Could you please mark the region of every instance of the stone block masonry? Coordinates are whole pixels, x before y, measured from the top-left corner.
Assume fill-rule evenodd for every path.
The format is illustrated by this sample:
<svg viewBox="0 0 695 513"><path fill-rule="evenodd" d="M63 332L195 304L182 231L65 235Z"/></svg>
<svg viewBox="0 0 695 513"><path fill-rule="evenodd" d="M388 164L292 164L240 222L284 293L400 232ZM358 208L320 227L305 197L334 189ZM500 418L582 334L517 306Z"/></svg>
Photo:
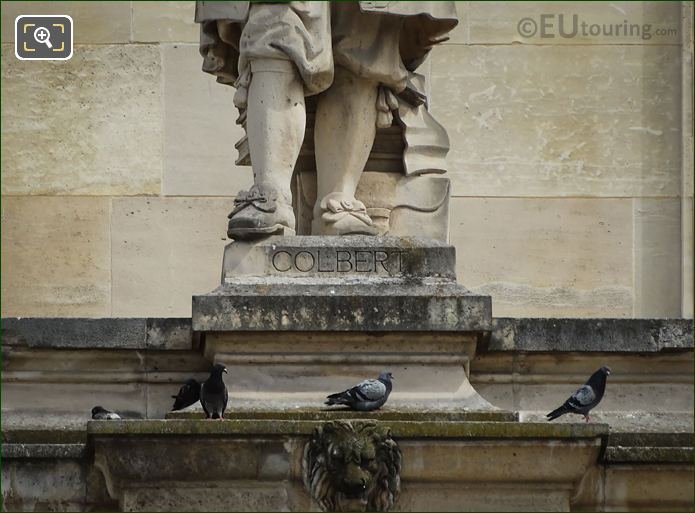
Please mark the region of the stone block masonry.
<svg viewBox="0 0 695 513"><path fill-rule="evenodd" d="M449 239L458 251L457 278L476 294L492 296L495 316L548 317L688 317L692 315L692 131L692 26L692 6L687 2L632 2L624 4L527 2L522 4L463 2L456 4L461 22L445 45L433 49L428 67L432 111L450 133L449 174L452 179ZM194 2L10 2L2 8L3 91L14 101L3 103L2 138L2 315L7 316L191 316L190 296L210 291L218 281L219 252L225 244L225 216L232 210L233 194L252 183L250 169L234 164L241 128L234 124L233 88L221 87L201 71ZM75 22L75 56L64 63L21 63L13 57L14 18L30 12L35 14L68 13ZM627 39L623 37L523 38L516 28L521 19L562 13L593 23L624 23L678 28L675 38ZM360 269L371 268L364 254Z"/></svg>

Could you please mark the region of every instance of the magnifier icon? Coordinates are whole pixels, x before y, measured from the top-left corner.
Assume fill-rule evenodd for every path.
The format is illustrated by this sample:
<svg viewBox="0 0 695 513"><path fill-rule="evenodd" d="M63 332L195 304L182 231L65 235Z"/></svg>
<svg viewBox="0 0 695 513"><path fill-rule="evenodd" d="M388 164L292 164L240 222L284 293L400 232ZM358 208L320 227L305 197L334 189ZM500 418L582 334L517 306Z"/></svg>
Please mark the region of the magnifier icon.
<svg viewBox="0 0 695 513"><path fill-rule="evenodd" d="M45 44L50 50L53 46L50 41L50 31L44 27L40 26L34 32L34 38L38 43Z"/></svg>

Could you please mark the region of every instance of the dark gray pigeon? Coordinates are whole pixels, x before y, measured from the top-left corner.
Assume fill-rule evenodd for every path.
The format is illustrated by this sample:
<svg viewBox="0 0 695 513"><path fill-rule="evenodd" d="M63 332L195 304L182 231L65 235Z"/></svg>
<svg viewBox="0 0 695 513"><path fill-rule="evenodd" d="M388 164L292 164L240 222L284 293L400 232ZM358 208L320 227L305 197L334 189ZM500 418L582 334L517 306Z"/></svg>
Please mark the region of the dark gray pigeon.
<svg viewBox="0 0 695 513"><path fill-rule="evenodd" d="M584 416L586 422L590 421L589 411L599 404L605 392L606 382L607 377L612 372L609 367L604 366L595 372L584 385L576 391L567 399L563 405L546 415L548 421L551 421L567 413L580 414Z"/></svg>
<svg viewBox="0 0 695 513"><path fill-rule="evenodd" d="M190 378L181 387L177 395L172 396L175 400L172 411L180 410L189 406L197 402L200 398L200 393L201 385L197 380Z"/></svg>
<svg viewBox="0 0 695 513"><path fill-rule="evenodd" d="M385 404L392 390L392 384L391 380L394 379L391 373L386 371L381 373L377 379L371 379L363 381L354 387L345 391L327 396L328 401L324 403L328 405L345 405L355 410L362 411L370 411L378 409Z"/></svg>
<svg viewBox="0 0 695 513"><path fill-rule="evenodd" d="M95 406L91 411L92 415L92 419L97 420L117 420L122 418L118 414L105 409L101 406Z"/></svg>
<svg viewBox="0 0 695 513"><path fill-rule="evenodd" d="M223 416L228 402L228 392L225 384L222 378L222 373L227 373L227 368L223 365L218 363L214 365L209 378L202 384L200 391L200 401L208 419L218 419L223 420Z"/></svg>

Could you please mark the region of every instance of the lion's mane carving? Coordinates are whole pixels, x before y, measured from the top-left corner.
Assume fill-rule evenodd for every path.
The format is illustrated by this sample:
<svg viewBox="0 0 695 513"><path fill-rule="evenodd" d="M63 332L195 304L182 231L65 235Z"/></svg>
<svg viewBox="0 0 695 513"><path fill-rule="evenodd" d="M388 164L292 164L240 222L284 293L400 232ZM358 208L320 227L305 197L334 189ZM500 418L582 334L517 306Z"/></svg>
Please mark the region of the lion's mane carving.
<svg viewBox="0 0 695 513"><path fill-rule="evenodd" d="M392 507L400 489L401 453L388 428L371 421L351 423L347 421L338 420L328 422L321 427L316 428L311 439L305 446L303 462L303 477L304 483L311 496L316 500L323 511L387 511Z"/></svg>

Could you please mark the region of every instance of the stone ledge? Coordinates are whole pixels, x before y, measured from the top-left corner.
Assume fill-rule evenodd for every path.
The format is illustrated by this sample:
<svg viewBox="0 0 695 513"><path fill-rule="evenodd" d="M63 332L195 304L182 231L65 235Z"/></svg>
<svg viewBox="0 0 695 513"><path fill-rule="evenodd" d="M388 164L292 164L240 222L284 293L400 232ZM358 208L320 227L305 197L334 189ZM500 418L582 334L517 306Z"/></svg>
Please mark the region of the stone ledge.
<svg viewBox="0 0 695 513"><path fill-rule="evenodd" d="M602 461L607 464L657 464L661 463L674 464L693 463L693 441L692 428L685 432L660 432L615 431L612 427L608 440L608 445Z"/></svg>
<svg viewBox="0 0 695 513"><path fill-rule="evenodd" d="M609 446L636 447L693 447L693 437L692 430L681 432L648 432L626 431L615 431L613 427L609 439Z"/></svg>
<svg viewBox="0 0 695 513"><path fill-rule="evenodd" d="M393 285L378 284L300 285L271 287L267 285L224 285L209 294L193 296L193 329L197 331L377 331L464 331L479 332L490 331L491 298L487 296L475 296L456 284L425 284L418 282L413 284Z"/></svg>
<svg viewBox="0 0 695 513"><path fill-rule="evenodd" d="M144 436L252 435L268 436L295 435L308 435L317 427L323 425L324 421L319 421L276 419L215 421L209 420L142 420L88 421L87 432L90 437L103 435ZM566 424L501 422L457 422L384 420L395 437L495 439L551 439L608 437L609 426L605 424L588 424L582 423ZM363 420L350 415L349 420Z"/></svg>
<svg viewBox="0 0 695 513"><path fill-rule="evenodd" d="M186 318L2 318L3 345L36 348L77 349L140 349L163 350L189 350L193 348L193 335L191 329L191 320Z"/></svg>
<svg viewBox="0 0 695 513"><path fill-rule="evenodd" d="M325 423L312 421L204 421L167 420L163 421L93 421L88 424L89 442L94 452L94 464L104 475L110 497L125 505L135 492L140 502L128 510L150 511L160 507L159 496L152 498L149 493L153 486L163 490L166 497L174 490L177 509L228 510L229 503L214 503L215 497L201 494L195 498L197 503L177 492L182 487L204 489L225 484L230 489L244 488L252 498L264 494L266 488L258 485L285 486L289 495L302 501L285 500L284 508L295 511L308 511L315 508L304 490L301 465L305 444L314 428ZM465 491L430 509L457 510L456 505L469 503L469 489L499 490L501 486L505 495L522 493L533 496L535 509L566 511L581 479L597 462L608 431L607 425L571 425L525 424L501 422L440 422L386 421L382 425L389 428L402 454L401 481L405 483L404 492L417 494L434 484L442 495L442 483ZM406 503L398 503L395 509L423 511ZM547 500L549 487L558 492L551 502Z"/></svg>
<svg viewBox="0 0 695 513"><path fill-rule="evenodd" d="M27 425L11 425L3 424L2 429L2 439L3 447L6 445L55 445L68 446L84 444L87 438L86 425L86 420L79 426L74 425L69 427L46 425L42 426L37 424L29 426Z"/></svg>
<svg viewBox="0 0 695 513"><path fill-rule="evenodd" d="M693 464L693 441L691 433L668 433L608 432L607 424L557 424L477 421L483 416L462 412L376 412L372 413L341 411L307 411L285 412L239 412L235 419L222 422L195 420L183 413L174 412L175 418L164 420L89 421L88 430L89 435L164 435L168 436L245 435L309 435L315 427L329 420L348 419L355 421L376 420L387 423L396 437L439 438L482 438L486 439L509 438L515 439L608 437L606 450L601 461L607 465L628 464ZM48 439L58 440L57 433L48 430L23 430L9 434L2 446L2 457L12 459L81 459L87 454L86 443L49 443Z"/></svg>
<svg viewBox="0 0 695 513"><path fill-rule="evenodd" d="M649 447L651 446L640 447L608 446L606 449L602 462L608 465L627 464L693 464L693 447Z"/></svg>
<svg viewBox="0 0 695 513"><path fill-rule="evenodd" d="M376 420L386 422L396 421L463 422L498 421L513 422L518 420L518 414L514 412L500 411L482 411L478 412L464 411L427 410L423 409L413 410L405 409L391 410L380 410L372 412L360 412L347 410L319 408L312 408L306 407L281 411L271 410L260 410L231 408L226 411L225 415L227 419L240 420L269 420L326 421L342 419ZM169 412L166 416L166 420L185 419L204 419L205 415L201 407L197 404L183 410Z"/></svg>
<svg viewBox="0 0 695 513"><path fill-rule="evenodd" d="M617 319L527 318L491 318L492 333L488 346L478 348L478 352L605 352L650 353L689 350L693 349L692 319ZM192 331L191 318L2 318L3 345L29 348L82 349L124 349L185 350L196 349L199 335ZM480 300L488 296L464 296L470 300ZM376 286L375 293L381 293L383 298L384 290ZM446 288L438 287L439 294L445 295ZM329 286L326 296L332 296Z"/></svg>
<svg viewBox="0 0 695 513"><path fill-rule="evenodd" d="M49 458L60 459L80 459L84 457L86 453L86 444L58 444L36 443L32 444L20 443L14 444L2 444L2 458L25 459L45 459Z"/></svg>
<svg viewBox="0 0 695 513"><path fill-rule="evenodd" d="M574 352L644 352L649 353L665 351L693 350L693 321L689 319L611 319L531 318L493 318L492 323L493 328L488 347L483 351Z"/></svg>

